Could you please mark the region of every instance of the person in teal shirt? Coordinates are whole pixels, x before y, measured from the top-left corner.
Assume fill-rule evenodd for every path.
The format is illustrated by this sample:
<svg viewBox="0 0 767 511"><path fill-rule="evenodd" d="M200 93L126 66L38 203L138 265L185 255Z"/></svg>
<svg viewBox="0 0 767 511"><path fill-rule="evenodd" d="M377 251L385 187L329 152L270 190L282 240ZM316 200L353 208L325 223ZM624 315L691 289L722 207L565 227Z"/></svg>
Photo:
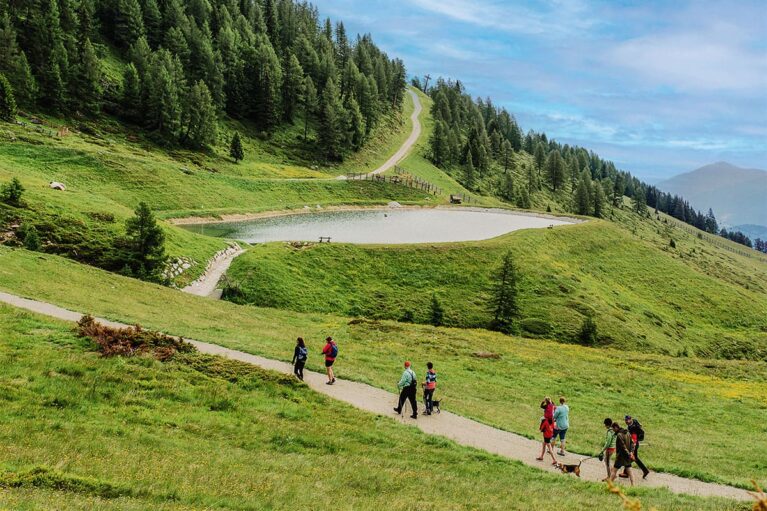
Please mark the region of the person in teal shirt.
<svg viewBox="0 0 767 511"><path fill-rule="evenodd" d="M561 456L565 456L566 434L569 427L569 408L564 397L559 398L560 405L556 407L553 416L556 427L554 434L554 442L558 438L560 442L560 447L558 453Z"/></svg>
<svg viewBox="0 0 767 511"><path fill-rule="evenodd" d="M417 382L417 378L413 370L412 370L410 361L405 361L404 368L400 381L398 383L398 388L400 391L398 406L393 409L396 413L401 414L405 401L409 400L413 412L410 418L417 419L417 403L416 398Z"/></svg>

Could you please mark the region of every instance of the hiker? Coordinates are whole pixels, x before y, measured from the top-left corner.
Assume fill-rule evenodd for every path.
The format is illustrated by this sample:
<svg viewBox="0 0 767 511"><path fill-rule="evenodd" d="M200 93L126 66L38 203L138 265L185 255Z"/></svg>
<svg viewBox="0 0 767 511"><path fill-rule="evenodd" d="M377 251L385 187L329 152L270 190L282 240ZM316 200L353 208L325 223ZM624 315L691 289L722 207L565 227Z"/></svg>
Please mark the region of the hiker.
<svg viewBox="0 0 767 511"><path fill-rule="evenodd" d="M542 461L546 452L548 452L552 459L552 464L557 466L557 462L553 452L552 441L554 434L554 420L551 418L542 417L539 429L542 432L543 436L542 448L540 456L535 459L541 461Z"/></svg>
<svg viewBox="0 0 767 511"><path fill-rule="evenodd" d="M615 458L615 462L610 474L609 480L614 481L620 469L623 468L629 479L631 486L635 485L633 475L631 469L631 465L633 458L633 450L634 448L630 433L626 429L622 428L618 422L612 422L612 429L615 434L616 445Z"/></svg>
<svg viewBox="0 0 767 511"><path fill-rule="evenodd" d="M293 356L292 363L294 366L294 373L299 380L303 381L303 370L308 357L308 350L305 345L304 339L298 336Z"/></svg>
<svg viewBox="0 0 767 511"><path fill-rule="evenodd" d="M566 433L569 428L569 408L564 397L560 397L559 400L560 405L556 407L553 414L553 418L555 422L554 439L554 444L559 438L560 443L558 455L565 456Z"/></svg>
<svg viewBox="0 0 767 511"><path fill-rule="evenodd" d="M432 415L433 407L432 401L434 392L436 388L437 375L433 368L432 362L427 362L427 370L425 380L423 384L424 390L424 403L426 408L425 415Z"/></svg>
<svg viewBox="0 0 767 511"><path fill-rule="evenodd" d="M409 400L412 410L411 418L417 419L417 404L416 400L417 380L415 373L411 368L411 364L410 361L404 361L404 370L398 384L398 388L400 391L398 406L393 409L396 413L401 414L403 405L404 405L406 399Z"/></svg>
<svg viewBox="0 0 767 511"><path fill-rule="evenodd" d="M544 418L549 419L553 419L553 415L555 407L550 397L545 397L540 406L544 411Z"/></svg>
<svg viewBox="0 0 767 511"><path fill-rule="evenodd" d="M613 422L611 418L605 418L603 422L606 429L605 441L602 450L598 456L599 460L605 462L606 472L606 478L602 480L606 482L609 478L611 473L610 464L611 459L616 450L616 436L612 428Z"/></svg>
<svg viewBox="0 0 767 511"><path fill-rule="evenodd" d="M338 347L332 337L326 337L326 343L322 350L322 353L325 357L325 364L328 380L325 384L329 385L333 385L336 380L334 374L333 365L338 353Z"/></svg>
<svg viewBox="0 0 767 511"><path fill-rule="evenodd" d="M632 438L634 447L633 452L634 460L643 473L643 479L646 479L650 472L649 470L639 458L638 453L639 446L641 441L644 441L644 436L645 434L641 424L635 419L628 415L626 415L624 419L628 430ZM625 471L619 475L623 478L629 477L628 473Z"/></svg>

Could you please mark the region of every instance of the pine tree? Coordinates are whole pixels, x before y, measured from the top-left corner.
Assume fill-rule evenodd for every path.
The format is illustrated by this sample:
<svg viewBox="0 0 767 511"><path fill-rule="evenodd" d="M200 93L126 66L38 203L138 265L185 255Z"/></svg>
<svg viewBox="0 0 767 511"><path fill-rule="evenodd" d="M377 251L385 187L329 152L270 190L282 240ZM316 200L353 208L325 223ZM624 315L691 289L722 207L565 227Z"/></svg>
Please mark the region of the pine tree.
<svg viewBox="0 0 767 511"><path fill-rule="evenodd" d="M588 314L585 318L578 335L578 341L582 344L588 346L594 346L598 340L598 331L596 323L592 315Z"/></svg>
<svg viewBox="0 0 767 511"><path fill-rule="evenodd" d="M146 203L141 202L135 211L135 216L126 220L126 239L130 257L129 265L134 273L140 276L150 278L155 277L161 266L166 260L164 247L165 237L152 212Z"/></svg>
<svg viewBox="0 0 767 511"><path fill-rule="evenodd" d="M535 145L534 154L535 169L538 171L539 177L545 164L545 154L542 142Z"/></svg>
<svg viewBox="0 0 767 511"><path fill-rule="evenodd" d="M603 187L600 182L597 181L593 183L594 192L593 195L593 216L599 218L604 217L604 213L606 198Z"/></svg>
<svg viewBox="0 0 767 511"><path fill-rule="evenodd" d="M442 326L444 323L444 309L439 300L436 294L437 293L433 293L431 300L430 307L430 324L436 327Z"/></svg>
<svg viewBox="0 0 767 511"><path fill-rule="evenodd" d="M593 205L591 197L592 189L592 185L589 171L585 168L581 173L581 174L575 195L575 213L582 215L591 215L593 212Z"/></svg>
<svg viewBox="0 0 767 511"><path fill-rule="evenodd" d="M163 37L162 20L162 16L158 5L157 0L143 0L143 17L144 27L147 38L148 41L153 48L157 48L161 44Z"/></svg>
<svg viewBox="0 0 767 511"><path fill-rule="evenodd" d="M511 157L513 152L513 146L509 140L505 140L502 145L503 162L504 168L504 173L508 173L511 161Z"/></svg>
<svg viewBox="0 0 767 511"><path fill-rule="evenodd" d="M5 75L0 74L0 120L8 122L15 122L16 111L17 107L12 87Z"/></svg>
<svg viewBox="0 0 767 511"><path fill-rule="evenodd" d="M235 162L236 163L244 159L244 151L239 133L235 132L234 136L232 138L230 146L230 155Z"/></svg>
<svg viewBox="0 0 767 511"><path fill-rule="evenodd" d="M77 70L78 95L77 100L79 104L83 105L88 112L94 114L100 112L103 90L101 82L103 74L100 61L97 56L90 39L86 39L82 45L80 53L80 61Z"/></svg>
<svg viewBox="0 0 767 511"><path fill-rule="evenodd" d="M12 85L18 104L24 107L32 107L37 99L38 89L37 84L26 56L25 52L20 51L14 60L14 69L11 74Z"/></svg>
<svg viewBox="0 0 767 511"><path fill-rule="evenodd" d="M136 67L133 63L129 63L125 68L123 74L123 84L121 104L123 113L126 118L136 123L141 120L143 110L142 105L142 84Z"/></svg>
<svg viewBox="0 0 767 511"><path fill-rule="evenodd" d="M205 82L200 80L191 87L184 105L184 133L180 141L192 148L198 149L214 144L217 136L217 116L212 96Z"/></svg>
<svg viewBox="0 0 767 511"><path fill-rule="evenodd" d="M309 120L317 108L317 92L311 77L307 75L305 78L303 88L303 95L302 95L304 110L304 140L307 140L308 134L308 126Z"/></svg>
<svg viewBox="0 0 767 511"><path fill-rule="evenodd" d="M510 202L514 201L515 197L514 180L512 175L507 173L503 176L503 180L502 189L501 193L504 199Z"/></svg>
<svg viewBox="0 0 767 511"><path fill-rule="evenodd" d="M644 217L648 216L647 206L647 202L644 187L640 187L635 190L633 200L633 207L635 212L641 216ZM678 204L682 204L680 200Z"/></svg>
<svg viewBox="0 0 767 511"><path fill-rule="evenodd" d="M117 0L116 8L114 14L114 36L116 43L126 50L140 37L144 35L144 26L142 10L138 0Z"/></svg>
<svg viewBox="0 0 767 511"><path fill-rule="evenodd" d="M34 251L39 251L41 247L41 241L37 229L33 226L29 226L24 230L23 241L24 246L27 250Z"/></svg>
<svg viewBox="0 0 767 511"><path fill-rule="evenodd" d="M547 161L547 169L549 181L552 187L555 192L563 186L565 181L565 173L564 162L559 151L554 149L549 155Z"/></svg>
<svg viewBox="0 0 767 511"><path fill-rule="evenodd" d="M466 188L470 190L474 189L475 183L475 169L472 155L470 150L468 151L466 160L466 164L464 170L464 183Z"/></svg>
<svg viewBox="0 0 767 511"><path fill-rule="evenodd" d="M359 150L364 144L366 133L365 121L358 104L353 95L348 95L345 107L347 123L346 147L350 148L355 151Z"/></svg>
<svg viewBox="0 0 767 511"><path fill-rule="evenodd" d="M527 187L522 187L517 198L517 206L524 209L529 209L532 207L531 200Z"/></svg>
<svg viewBox="0 0 767 511"><path fill-rule="evenodd" d="M439 120L435 121L434 129L430 138L430 145L431 161L438 167L445 168L450 160L450 150L448 138L446 131L447 131L443 121Z"/></svg>
<svg viewBox="0 0 767 511"><path fill-rule="evenodd" d="M18 178L14 177L8 184L4 185L0 189L0 201L13 206L19 207L23 206L22 197L25 189Z"/></svg>
<svg viewBox="0 0 767 511"><path fill-rule="evenodd" d="M334 79L330 78L327 82L322 94L320 108L320 127L318 135L319 143L326 158L330 160L339 160L343 159L343 150L344 110L339 97L339 91Z"/></svg>
<svg viewBox="0 0 767 511"><path fill-rule="evenodd" d="M512 253L508 251L504 257L501 266L495 276L495 281L490 304L490 310L493 315L493 318L490 324L490 329L508 334L512 333L515 321L519 315L519 310L517 302L518 288L517 290L518 276Z"/></svg>
<svg viewBox="0 0 767 511"><path fill-rule="evenodd" d="M284 67L282 93L283 119L287 122L291 124L293 123L296 106L298 105L303 92L304 80L304 74L297 57L291 52Z"/></svg>
<svg viewBox="0 0 767 511"><path fill-rule="evenodd" d="M181 64L173 58L167 50L162 49L153 55L148 78L147 116L150 127L155 129L166 138L176 140L181 121L181 106L180 95L184 87L178 74L177 68Z"/></svg>
<svg viewBox="0 0 767 511"><path fill-rule="evenodd" d="M282 71L279 60L273 47L268 40L264 39L259 46L257 52L257 63L258 69L257 73L255 101L256 120L262 128L268 131L272 130L278 123L281 117L282 111L281 101Z"/></svg>

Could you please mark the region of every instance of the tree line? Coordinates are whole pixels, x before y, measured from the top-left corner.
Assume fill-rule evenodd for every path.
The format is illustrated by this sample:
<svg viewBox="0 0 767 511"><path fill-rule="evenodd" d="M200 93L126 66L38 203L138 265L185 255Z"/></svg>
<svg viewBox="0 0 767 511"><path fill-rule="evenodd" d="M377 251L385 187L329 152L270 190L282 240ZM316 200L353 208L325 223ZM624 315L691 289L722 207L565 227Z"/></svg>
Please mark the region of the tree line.
<svg viewBox="0 0 767 511"><path fill-rule="evenodd" d="M584 148L561 143L533 130L524 132L514 116L504 108L495 106L490 98L473 100L460 81L439 78L429 87L431 76L413 78L411 83L425 92L433 99L431 111L435 124L429 143L429 157L436 166L451 173L469 190L478 190L494 194L522 208L529 208L536 193L546 189L577 214L605 218L609 206L622 207L624 197L630 197L632 208L641 216L648 216L650 207L710 233L721 234L713 211L704 214L694 209L681 197L663 192L641 181L627 172L616 168L615 164ZM529 158L515 158L525 152Z"/></svg>
<svg viewBox="0 0 767 511"><path fill-rule="evenodd" d="M7 76L17 104L23 108L68 115L96 116L105 111L152 131L160 140L199 149L216 143L218 117L223 115L252 121L267 135L277 128L303 117L305 138L310 125L315 126L320 151L327 159L340 160L349 152L359 149L384 114L401 107L407 82L403 61L390 58L374 44L369 34L350 39L342 22L321 21L316 8L309 3L281 0L0 0L0 73Z"/></svg>

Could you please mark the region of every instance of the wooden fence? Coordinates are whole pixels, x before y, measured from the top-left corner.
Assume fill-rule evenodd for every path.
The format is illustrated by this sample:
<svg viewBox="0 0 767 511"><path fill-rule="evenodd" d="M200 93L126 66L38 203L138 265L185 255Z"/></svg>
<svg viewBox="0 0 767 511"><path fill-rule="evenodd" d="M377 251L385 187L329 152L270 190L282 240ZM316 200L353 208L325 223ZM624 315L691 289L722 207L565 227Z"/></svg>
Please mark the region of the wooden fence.
<svg viewBox="0 0 767 511"><path fill-rule="evenodd" d="M669 215L664 218L668 218L673 225L701 239L705 239L709 242L725 250L742 256L756 259L767 263L767 255L745 246L741 249L731 245L736 243L722 237L696 228Z"/></svg>

